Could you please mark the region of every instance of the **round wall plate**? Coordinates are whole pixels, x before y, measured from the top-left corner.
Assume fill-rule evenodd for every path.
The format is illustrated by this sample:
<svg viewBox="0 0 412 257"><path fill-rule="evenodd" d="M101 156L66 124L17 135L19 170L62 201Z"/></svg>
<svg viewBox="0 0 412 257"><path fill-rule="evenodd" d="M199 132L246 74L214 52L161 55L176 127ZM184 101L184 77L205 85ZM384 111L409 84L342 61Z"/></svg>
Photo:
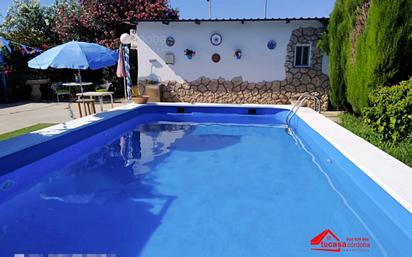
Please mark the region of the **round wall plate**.
<svg viewBox="0 0 412 257"><path fill-rule="evenodd" d="M175 44L175 40L172 36L168 36L170 37L167 37L166 41L166 45L170 47L174 45Z"/></svg>
<svg viewBox="0 0 412 257"><path fill-rule="evenodd" d="M222 36L218 33L213 33L210 38L211 44L215 46L217 46L221 44L222 42Z"/></svg>
<svg viewBox="0 0 412 257"><path fill-rule="evenodd" d="M222 57L218 54L216 53L212 55L212 61L216 63L220 62L221 58Z"/></svg>
<svg viewBox="0 0 412 257"><path fill-rule="evenodd" d="M277 44L278 43L274 40L270 40L267 44L268 49L273 50L276 48Z"/></svg>

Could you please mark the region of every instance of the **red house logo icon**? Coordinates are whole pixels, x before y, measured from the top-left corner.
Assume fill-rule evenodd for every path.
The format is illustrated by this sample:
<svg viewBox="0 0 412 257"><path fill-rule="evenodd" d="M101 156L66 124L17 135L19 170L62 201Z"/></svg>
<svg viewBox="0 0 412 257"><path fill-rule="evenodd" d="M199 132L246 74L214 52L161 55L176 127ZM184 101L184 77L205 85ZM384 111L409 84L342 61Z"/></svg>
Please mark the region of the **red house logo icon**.
<svg viewBox="0 0 412 257"><path fill-rule="evenodd" d="M311 246L312 246L311 250L324 251L335 252L339 252L341 251L341 247L345 247L346 243L341 243L339 238L329 229L326 229L321 233L313 238L310 242Z"/></svg>

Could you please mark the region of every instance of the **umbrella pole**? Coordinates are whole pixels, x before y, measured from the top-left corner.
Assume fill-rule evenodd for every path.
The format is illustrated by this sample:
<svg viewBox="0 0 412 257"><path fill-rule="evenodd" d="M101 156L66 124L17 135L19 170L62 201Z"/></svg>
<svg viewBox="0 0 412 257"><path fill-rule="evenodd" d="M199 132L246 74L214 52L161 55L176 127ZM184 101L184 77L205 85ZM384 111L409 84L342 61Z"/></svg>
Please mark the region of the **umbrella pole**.
<svg viewBox="0 0 412 257"><path fill-rule="evenodd" d="M139 81L139 76L138 67L139 69L138 63L139 59L138 61L138 49L136 49L136 79L137 87L139 95L140 96L142 96L142 93L140 92Z"/></svg>
<svg viewBox="0 0 412 257"><path fill-rule="evenodd" d="M81 95L83 106L85 112L86 114L86 105L84 100L83 91L82 81L81 72L79 68L78 71L78 72L80 84Z"/></svg>
<svg viewBox="0 0 412 257"><path fill-rule="evenodd" d="M83 92L82 81L81 72L79 68L78 70L79 79L80 83L80 87L82 96L83 98Z"/></svg>
<svg viewBox="0 0 412 257"><path fill-rule="evenodd" d="M124 86L124 96L126 101L128 101L127 91L126 78L123 78Z"/></svg>

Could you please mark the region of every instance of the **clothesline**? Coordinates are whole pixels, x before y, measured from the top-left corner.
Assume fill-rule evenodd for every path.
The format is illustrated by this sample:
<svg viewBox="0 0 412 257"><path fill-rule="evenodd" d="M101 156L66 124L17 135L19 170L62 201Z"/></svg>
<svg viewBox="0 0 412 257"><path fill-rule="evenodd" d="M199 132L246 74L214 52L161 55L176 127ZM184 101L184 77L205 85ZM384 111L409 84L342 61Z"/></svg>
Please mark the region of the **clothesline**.
<svg viewBox="0 0 412 257"><path fill-rule="evenodd" d="M11 44L18 47L20 51L23 56L25 55L38 54L44 51L38 47L32 47L24 45L14 41L8 40L0 36L0 47L6 47L6 49L10 52L8 53L12 53L12 50L10 46Z"/></svg>

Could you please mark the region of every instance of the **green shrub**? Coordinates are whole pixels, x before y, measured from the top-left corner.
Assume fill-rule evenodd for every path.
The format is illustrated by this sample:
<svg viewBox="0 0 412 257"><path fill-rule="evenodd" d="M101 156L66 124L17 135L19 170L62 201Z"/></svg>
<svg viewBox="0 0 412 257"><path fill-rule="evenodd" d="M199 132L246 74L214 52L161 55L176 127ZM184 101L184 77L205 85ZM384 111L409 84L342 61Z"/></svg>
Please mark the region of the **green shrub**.
<svg viewBox="0 0 412 257"><path fill-rule="evenodd" d="M330 101L336 107L342 107L348 104L357 114L368 105L368 96L372 90L381 85L393 84L406 79L412 74L412 14L412 0L337 0L330 18L327 40L323 39L330 46L322 48L329 51L330 61L329 65L330 87Z"/></svg>
<svg viewBox="0 0 412 257"><path fill-rule="evenodd" d="M412 167L412 136L403 140L398 143L395 143L382 140L382 135L378 133L370 126L365 122L363 118L354 116L356 115L346 113L341 116L341 125L355 134L361 137L367 141L391 155L399 160Z"/></svg>
<svg viewBox="0 0 412 257"><path fill-rule="evenodd" d="M394 142L398 142L412 135L412 76L408 81L404 81L397 85L389 87L382 87L372 92L369 97L370 105L371 106L364 109L363 114L367 123L377 132L382 135L384 140L389 140Z"/></svg>

